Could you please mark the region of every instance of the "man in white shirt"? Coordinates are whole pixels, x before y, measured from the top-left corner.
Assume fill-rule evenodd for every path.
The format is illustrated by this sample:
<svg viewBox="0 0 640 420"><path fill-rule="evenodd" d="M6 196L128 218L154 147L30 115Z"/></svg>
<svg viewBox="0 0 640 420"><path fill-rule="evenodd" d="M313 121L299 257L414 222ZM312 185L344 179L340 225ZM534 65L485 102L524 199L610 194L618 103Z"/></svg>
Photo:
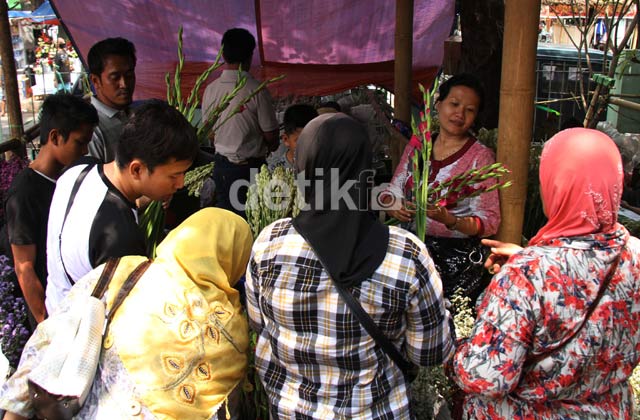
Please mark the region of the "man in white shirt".
<svg viewBox="0 0 640 420"><path fill-rule="evenodd" d="M266 155L279 146L278 123L270 94L264 89L246 103L242 110L228 120L214 132L209 135L216 150L213 178L215 183L216 206L230 210L244 216L247 188L232 188L233 183L240 180L249 181L251 168L260 168L265 162ZM261 84L248 73L256 44L254 36L245 29L234 28L225 32L222 41L225 66L221 76L205 88L202 104L203 120L207 118L208 113L220 103L223 97L234 89L240 71L247 77L247 82L220 117L218 121L223 121L242 99L246 97Z"/></svg>

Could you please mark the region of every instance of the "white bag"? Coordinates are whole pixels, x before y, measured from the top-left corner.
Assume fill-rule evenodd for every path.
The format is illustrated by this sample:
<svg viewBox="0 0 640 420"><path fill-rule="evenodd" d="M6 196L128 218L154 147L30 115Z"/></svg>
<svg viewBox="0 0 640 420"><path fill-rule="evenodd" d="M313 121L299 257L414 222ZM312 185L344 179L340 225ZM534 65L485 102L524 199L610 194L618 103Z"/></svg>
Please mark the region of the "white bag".
<svg viewBox="0 0 640 420"><path fill-rule="evenodd" d="M44 356L40 363L29 373L28 379L50 393L56 395L77 397L81 406L87 397L92 385L100 355L102 343L102 336L105 324L105 304L99 299L91 296L84 300L77 300L70 310L59 318L60 325L56 329L56 334L44 351Z"/></svg>

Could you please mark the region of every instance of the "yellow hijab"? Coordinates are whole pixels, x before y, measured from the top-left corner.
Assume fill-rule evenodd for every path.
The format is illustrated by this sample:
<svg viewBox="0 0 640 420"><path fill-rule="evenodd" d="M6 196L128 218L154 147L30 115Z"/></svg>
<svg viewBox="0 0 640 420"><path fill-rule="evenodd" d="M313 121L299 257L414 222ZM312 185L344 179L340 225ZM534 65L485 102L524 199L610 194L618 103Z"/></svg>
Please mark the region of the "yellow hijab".
<svg viewBox="0 0 640 420"><path fill-rule="evenodd" d="M113 347L135 384L135 398L158 419L209 419L215 414L228 395L243 378L247 364L248 326L241 307L239 294L233 287L245 270L250 254L252 236L249 226L241 217L223 209L209 208L197 212L170 233L157 249L157 257L118 310L104 340L104 348ZM107 293L107 303L109 307L126 276L143 260L139 257L125 257L121 263Z"/></svg>

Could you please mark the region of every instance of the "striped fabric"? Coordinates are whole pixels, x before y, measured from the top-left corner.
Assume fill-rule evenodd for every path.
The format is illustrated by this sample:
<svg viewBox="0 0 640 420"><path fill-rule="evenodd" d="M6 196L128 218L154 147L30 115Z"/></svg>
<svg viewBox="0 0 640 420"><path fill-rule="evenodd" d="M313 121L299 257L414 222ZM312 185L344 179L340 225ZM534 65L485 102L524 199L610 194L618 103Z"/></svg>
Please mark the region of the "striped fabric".
<svg viewBox="0 0 640 420"><path fill-rule="evenodd" d="M311 248L295 230L290 219L282 219L264 229L256 240L247 272L247 306L252 327L259 335L256 351L256 367L269 396L272 418L310 419L314 418L326 420L348 418L371 419L410 419L407 385L401 371L367 333L342 299ZM450 329L450 316L443 303L441 281L423 244L412 233L391 226L387 257L371 277L351 291L382 331L413 362L425 366L439 364L448 359L454 349Z"/></svg>

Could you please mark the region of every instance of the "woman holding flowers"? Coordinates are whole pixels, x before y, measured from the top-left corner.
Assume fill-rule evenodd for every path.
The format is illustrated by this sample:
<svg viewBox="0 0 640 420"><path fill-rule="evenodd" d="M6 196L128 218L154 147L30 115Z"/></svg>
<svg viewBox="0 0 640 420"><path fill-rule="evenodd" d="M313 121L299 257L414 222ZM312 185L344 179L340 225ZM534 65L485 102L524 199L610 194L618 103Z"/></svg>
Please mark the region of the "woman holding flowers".
<svg viewBox="0 0 640 420"><path fill-rule="evenodd" d="M453 366L456 381L467 394L464 409L468 418L497 420L530 419L631 419L633 410L633 395L627 379L640 360L640 242L616 221L624 183L621 158L615 143L602 132L581 128L573 128L560 132L545 144L541 157L539 173L541 198L548 221L524 248L487 240L493 252L485 265L498 273L492 280L478 309L478 316L470 337L457 348Z"/></svg>
<svg viewBox="0 0 640 420"><path fill-rule="evenodd" d="M446 199L431 203L426 212L428 219L425 241L443 281L445 296L450 297L458 287L474 301L483 289L482 283L484 252L479 238L495 234L501 220L497 190L479 194L480 190L488 188L495 184L494 178L489 178L476 186L461 186L462 179L456 181L447 188L454 190L460 187L460 191L449 194ZM444 181L471 169L479 169L495 163L495 156L492 150L481 144L470 132L483 105L484 95L480 82L472 75L462 74L454 76L441 85L435 107L438 113L440 124L439 132L433 135L432 151L430 156L429 187L434 189ZM415 204L412 198L413 181L412 155L425 146L415 135L406 147L389 187L380 198L389 209L387 215L407 224L410 230L415 230ZM429 132L424 141L432 141ZM474 194L468 189L474 189Z"/></svg>

